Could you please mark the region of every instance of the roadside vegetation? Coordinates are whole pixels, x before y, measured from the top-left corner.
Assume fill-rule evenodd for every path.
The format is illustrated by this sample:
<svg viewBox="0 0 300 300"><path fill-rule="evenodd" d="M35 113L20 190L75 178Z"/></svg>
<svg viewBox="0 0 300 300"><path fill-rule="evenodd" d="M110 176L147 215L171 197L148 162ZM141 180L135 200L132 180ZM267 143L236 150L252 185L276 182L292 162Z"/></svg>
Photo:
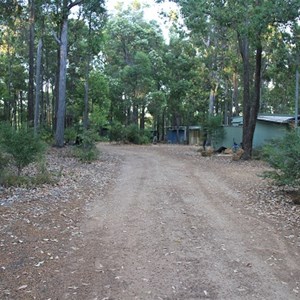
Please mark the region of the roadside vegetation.
<svg viewBox="0 0 300 300"><path fill-rule="evenodd" d="M272 169L272 170L264 172L263 176L266 178L270 178L274 183L276 185L288 189L288 192L292 193L294 197L294 202L300 205L300 161L299 157L300 151L300 135L295 131L288 133L283 139L275 140L268 144L263 148L262 155L262 159L268 162Z"/></svg>
<svg viewBox="0 0 300 300"><path fill-rule="evenodd" d="M18 129L13 128L7 123L1 123L0 128L0 184L5 186L16 185L29 185L51 181L48 173L44 165L44 156L46 149L46 145L40 138L36 136L31 128L27 128L23 126ZM38 163L38 172L34 178L22 174L23 169L33 162Z"/></svg>

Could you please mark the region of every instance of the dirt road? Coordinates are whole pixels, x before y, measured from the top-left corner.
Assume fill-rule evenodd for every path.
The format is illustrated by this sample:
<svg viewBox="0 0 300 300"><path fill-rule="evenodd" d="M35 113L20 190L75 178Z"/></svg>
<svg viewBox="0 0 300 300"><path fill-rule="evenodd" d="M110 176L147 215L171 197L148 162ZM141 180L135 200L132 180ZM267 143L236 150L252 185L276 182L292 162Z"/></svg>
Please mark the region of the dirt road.
<svg viewBox="0 0 300 300"><path fill-rule="evenodd" d="M299 299L300 263L300 256L273 227L262 218L248 215L242 208L243 195L234 191L228 183L222 179L222 171L206 169L209 165L197 165L195 161L172 155L171 148L147 147L115 146L101 146L102 151L108 151L122 156L122 162L117 181L107 192L103 199L95 199L81 228L83 235L83 246L69 263L69 267L64 276L66 292L57 299L252 299Z"/></svg>
<svg viewBox="0 0 300 300"><path fill-rule="evenodd" d="M184 147L175 153L172 146L121 146L102 144L101 151L120 158L120 167L113 182L107 186L103 194L97 194L97 188L93 189L94 193L76 232L72 233L73 238L64 246L73 249L55 269L47 271L44 289L39 288L34 297L29 293L21 298L5 298L10 299L76 299L80 300L129 299L254 299L300 299L300 245L296 243L292 244L271 220L246 210L245 206L250 188L261 182L261 178L256 176L257 168L246 163L237 163L227 159L218 161L210 158L202 158L198 160L189 157L190 149L183 155ZM86 181L85 192L89 194L89 183ZM296 228L295 237L299 239L299 233Z"/></svg>

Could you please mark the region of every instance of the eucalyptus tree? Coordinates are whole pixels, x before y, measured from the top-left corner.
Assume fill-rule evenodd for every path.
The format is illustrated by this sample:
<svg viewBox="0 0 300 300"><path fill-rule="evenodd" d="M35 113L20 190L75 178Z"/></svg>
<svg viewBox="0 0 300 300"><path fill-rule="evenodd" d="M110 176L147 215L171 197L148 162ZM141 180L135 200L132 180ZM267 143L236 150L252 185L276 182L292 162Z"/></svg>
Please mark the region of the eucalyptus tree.
<svg viewBox="0 0 300 300"><path fill-rule="evenodd" d="M60 33L59 37L55 35L55 38L59 46L60 57L59 64L59 77L58 84L59 82L57 105L56 123L55 142L56 146L61 147L64 145L64 129L65 125L66 93L66 81L67 61L68 39L68 26L69 16L72 8L82 3L82 0L73 0L75 1L67 0L63 0L58 7L59 12L60 28Z"/></svg>
<svg viewBox="0 0 300 300"><path fill-rule="evenodd" d="M103 38L102 31L104 26L106 22L106 12L103 6L104 4L104 0L91 0L83 6L82 11L82 16L85 21L86 19L87 29L88 29L87 34L84 38L82 36L82 41L85 40L85 48L84 59L85 63L84 80L84 105L83 124L85 129L87 129L89 121L88 119L89 111L89 77L91 69L91 64L94 57L98 55L103 48Z"/></svg>
<svg viewBox="0 0 300 300"><path fill-rule="evenodd" d="M89 115L92 111L95 99L89 95L95 94L94 89L101 89L102 86L97 87L89 81L95 82L95 77L99 75L99 82L103 82L103 72L98 62L101 60L101 52L103 45L103 38L101 33L103 24L105 20L104 10L99 11L95 17L90 11L89 16L86 21L86 15L81 11L79 11L79 18L70 20L69 25L70 31L69 40L68 65L67 92L68 97L67 106L67 112L69 121L67 126L70 126L75 121L83 120L83 125L84 129L87 129L89 122ZM93 78L90 78L90 74L93 74ZM103 94L107 93L103 90ZM101 98L97 100L100 102Z"/></svg>
<svg viewBox="0 0 300 300"><path fill-rule="evenodd" d="M151 63L151 70L153 82L153 90L149 93L147 97L148 103L148 111L151 115L153 119L152 126L155 133L156 131L156 137L158 141L164 140L164 131L165 121L167 102L166 103L168 91L166 86L167 78L167 66L166 62L164 58L164 54L167 50L167 45L163 45L155 49L153 49L149 52L149 56Z"/></svg>
<svg viewBox="0 0 300 300"><path fill-rule="evenodd" d="M2 105L2 112L1 119L9 121L16 126L23 120L24 114L24 109L23 105L24 97L24 91L26 88L26 72L25 68L26 62L24 56L24 49L27 47L23 38L25 33L23 26L23 5L22 1L18 2L6 1L0 8L0 32L1 36L0 43L0 67L1 71L0 75L1 89L0 101Z"/></svg>
<svg viewBox="0 0 300 300"><path fill-rule="evenodd" d="M111 114L122 116L121 119L125 120L126 124L134 123L137 124L139 117L141 121L139 127L144 128L144 118L148 102L147 94L152 91L157 89L153 76L153 63L150 52L163 46L163 38L160 30L158 26L155 22L146 22L143 18L142 12L137 6L137 10L132 9L119 12L115 17L108 22L106 31L107 37L106 47L104 52L106 65L105 66L106 74L110 77L113 84L111 89L114 106ZM117 108L123 110L117 112Z"/></svg>
<svg viewBox="0 0 300 300"><path fill-rule="evenodd" d="M188 124L189 120L186 118L191 110L191 102L187 101L192 99L192 94L191 92L194 87L194 83L197 82L198 68L198 62L196 50L194 46L189 39L186 38L184 32L179 32L175 30L171 35L170 42L167 53L165 55L167 70L167 89L170 91L167 99L168 109L170 116L169 124L178 128L184 123Z"/></svg>
<svg viewBox="0 0 300 300"><path fill-rule="evenodd" d="M29 71L28 78L29 76L28 85L28 121L33 124L34 118L34 47L35 25L35 11L36 9L35 0L28 0L29 20L29 48L29 60L28 67ZM36 125L35 123L35 127L36 129Z"/></svg>
<svg viewBox="0 0 300 300"><path fill-rule="evenodd" d="M295 75L294 77L295 69L295 53L293 53L291 36L291 32L284 32L280 31L276 28L273 28L273 30L270 34L266 45L267 53L265 56L262 71L262 87L261 94L260 111L264 113L279 113L290 114L294 112Z"/></svg>
<svg viewBox="0 0 300 300"><path fill-rule="evenodd" d="M64 145L64 129L65 125L66 103L66 85L67 63L68 39L68 28L71 11L73 7L79 7L83 9L85 8L90 13L85 15L88 16L88 23L91 27L92 12L96 12L99 8L103 10L104 1L97 1L91 0L87 1L79 0L65 0L61 1L49 0L47 2L47 9L53 14L54 20L58 21L58 34L53 34L54 37L58 44L59 48L59 74L58 79L56 82L58 93L56 116L56 121L55 142L56 146L61 147Z"/></svg>

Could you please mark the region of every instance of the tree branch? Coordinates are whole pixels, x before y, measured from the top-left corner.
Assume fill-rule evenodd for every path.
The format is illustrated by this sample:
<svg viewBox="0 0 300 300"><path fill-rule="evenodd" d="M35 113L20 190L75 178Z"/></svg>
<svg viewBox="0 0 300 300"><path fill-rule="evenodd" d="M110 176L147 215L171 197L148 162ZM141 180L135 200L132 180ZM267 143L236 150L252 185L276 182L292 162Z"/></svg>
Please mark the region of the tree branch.
<svg viewBox="0 0 300 300"><path fill-rule="evenodd" d="M70 9L73 8L73 7L81 4L82 2L83 4L83 0L75 0L75 1L70 3L68 6L68 10L72 10Z"/></svg>
<svg viewBox="0 0 300 300"><path fill-rule="evenodd" d="M58 38L56 33L52 30L51 33L55 40L60 46L61 44L61 40Z"/></svg>

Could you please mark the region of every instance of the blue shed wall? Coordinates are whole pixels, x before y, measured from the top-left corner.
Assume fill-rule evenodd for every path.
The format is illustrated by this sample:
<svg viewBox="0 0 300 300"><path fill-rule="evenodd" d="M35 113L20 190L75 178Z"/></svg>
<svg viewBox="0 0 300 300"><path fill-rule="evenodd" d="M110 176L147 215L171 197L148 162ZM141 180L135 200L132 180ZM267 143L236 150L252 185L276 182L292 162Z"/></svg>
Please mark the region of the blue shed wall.
<svg viewBox="0 0 300 300"><path fill-rule="evenodd" d="M168 143L174 144L178 143L177 138L177 130L167 130L167 139ZM184 130L179 130L179 143L182 144L184 143L185 138L185 134Z"/></svg>

